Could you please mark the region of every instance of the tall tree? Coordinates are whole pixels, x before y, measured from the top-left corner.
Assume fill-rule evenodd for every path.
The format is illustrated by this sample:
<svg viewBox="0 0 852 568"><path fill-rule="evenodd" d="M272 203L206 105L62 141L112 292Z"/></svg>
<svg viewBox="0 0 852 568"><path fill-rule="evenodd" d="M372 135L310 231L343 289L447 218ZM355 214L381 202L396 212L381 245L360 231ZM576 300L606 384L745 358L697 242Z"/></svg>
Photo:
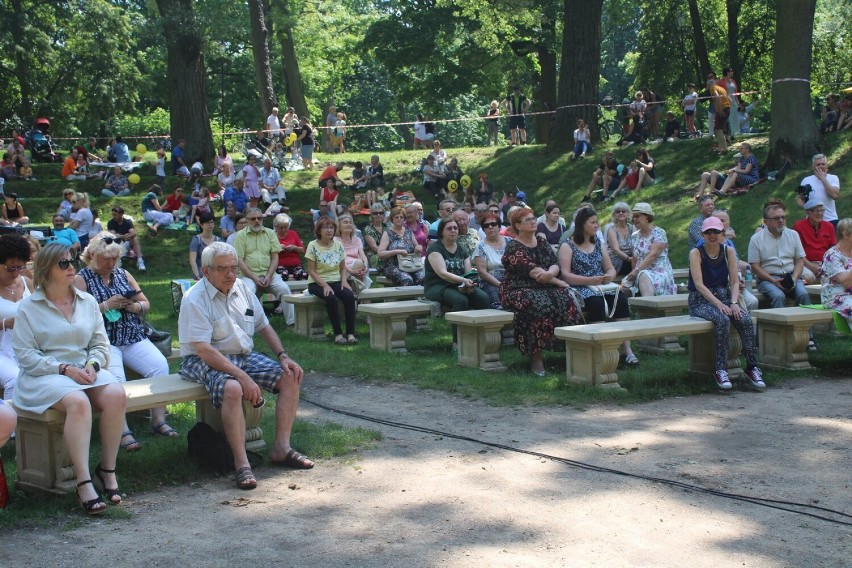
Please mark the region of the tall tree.
<svg viewBox="0 0 852 568"><path fill-rule="evenodd" d="M171 137L175 140L186 139L187 157L191 160L199 159L209 167L212 163L215 154L207 104L207 83L203 53L203 40L201 28L198 24L191 0L157 0L157 5L161 16L167 52L167 81L169 85L170 119Z"/></svg>
<svg viewBox="0 0 852 568"><path fill-rule="evenodd" d="M727 30L727 66L733 67L735 74L735 79L739 85L741 81L741 65L739 45L739 17L742 5L742 0L726 0Z"/></svg>
<svg viewBox="0 0 852 568"><path fill-rule="evenodd" d="M812 45L814 19L816 0L777 0L776 11L776 40L773 64L771 112L770 153L767 161L769 166L779 166L786 154L794 163L816 154L820 140L816 123L811 112L810 91L811 87Z"/></svg>
<svg viewBox="0 0 852 568"><path fill-rule="evenodd" d="M270 60L269 37L269 31L264 3L264 0L248 0L251 29L251 41L253 50L255 75L263 118L269 116L273 107L277 105L273 84Z"/></svg>
<svg viewBox="0 0 852 568"><path fill-rule="evenodd" d="M298 116L310 116L303 83L296 52L289 4L289 0L272 0L272 12L275 23L275 32L281 49L284 68L285 94L288 105L293 106Z"/></svg>
<svg viewBox="0 0 852 568"><path fill-rule="evenodd" d="M591 126L593 135L597 138L597 105L599 90L600 66L601 22L603 0L564 0L564 12L566 16L563 29L563 38L561 64L558 86L558 107L579 104L583 105L559 109L549 146L554 149L563 150L570 148L573 140L572 134L577 119L582 117ZM575 41L582 36L583 41Z"/></svg>
<svg viewBox="0 0 852 568"><path fill-rule="evenodd" d="M702 81L712 70L710 63L697 0L688 0L690 18L693 30L692 34L693 38L695 54L700 66L701 78Z"/></svg>

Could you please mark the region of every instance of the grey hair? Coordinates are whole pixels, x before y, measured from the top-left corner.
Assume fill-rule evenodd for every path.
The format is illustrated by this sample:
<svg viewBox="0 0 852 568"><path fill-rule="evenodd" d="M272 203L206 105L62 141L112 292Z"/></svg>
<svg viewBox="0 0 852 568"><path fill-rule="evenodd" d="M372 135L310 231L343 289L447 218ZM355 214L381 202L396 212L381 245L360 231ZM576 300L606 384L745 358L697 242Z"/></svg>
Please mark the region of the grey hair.
<svg viewBox="0 0 852 568"><path fill-rule="evenodd" d="M255 211L263 215L263 213L261 209L257 207L249 207L251 208L247 208L244 210L244 214L247 218L248 217L250 213Z"/></svg>
<svg viewBox="0 0 852 568"><path fill-rule="evenodd" d="M617 211L622 210L627 211L629 214L630 210L630 206L625 202L616 202L612 207L612 214L614 215Z"/></svg>
<svg viewBox="0 0 852 568"><path fill-rule="evenodd" d="M291 217L285 213L280 213L274 217L273 222L273 227L290 226L292 222Z"/></svg>
<svg viewBox="0 0 852 568"><path fill-rule="evenodd" d="M238 260L237 250L231 245L224 242L217 241L205 247L203 251L202 250L201 261L202 267L212 268L215 258L219 256L230 256L237 260Z"/></svg>
<svg viewBox="0 0 852 568"><path fill-rule="evenodd" d="M818 153L812 157L812 166L818 160L824 159L828 159L827 158L824 154L820 153Z"/></svg>

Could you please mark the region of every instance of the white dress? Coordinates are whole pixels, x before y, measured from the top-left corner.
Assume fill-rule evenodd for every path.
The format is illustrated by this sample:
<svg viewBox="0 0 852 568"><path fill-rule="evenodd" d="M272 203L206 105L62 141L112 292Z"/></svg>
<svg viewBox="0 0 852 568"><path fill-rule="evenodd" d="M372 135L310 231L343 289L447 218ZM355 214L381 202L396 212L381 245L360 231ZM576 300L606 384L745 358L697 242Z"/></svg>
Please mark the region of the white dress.
<svg viewBox="0 0 852 568"><path fill-rule="evenodd" d="M18 365L12 345L12 329L0 330L0 381L4 389L3 399L11 401L13 394L19 371ZM12 318L16 317L20 301L13 302L4 298L0 297L0 319ZM24 283L23 287L24 291L21 301L31 294L29 289ZM24 280L21 276L17 279Z"/></svg>

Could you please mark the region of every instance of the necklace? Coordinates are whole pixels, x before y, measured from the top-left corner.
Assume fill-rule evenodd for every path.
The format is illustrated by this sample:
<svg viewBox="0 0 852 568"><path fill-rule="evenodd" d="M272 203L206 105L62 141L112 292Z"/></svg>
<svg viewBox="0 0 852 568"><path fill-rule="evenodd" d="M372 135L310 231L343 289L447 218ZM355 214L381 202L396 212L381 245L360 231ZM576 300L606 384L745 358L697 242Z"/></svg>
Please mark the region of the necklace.
<svg viewBox="0 0 852 568"><path fill-rule="evenodd" d="M711 255L708 249L705 248L705 251L710 259L713 260L714 260L718 259L720 252L721 249L717 249L716 253L715 255Z"/></svg>

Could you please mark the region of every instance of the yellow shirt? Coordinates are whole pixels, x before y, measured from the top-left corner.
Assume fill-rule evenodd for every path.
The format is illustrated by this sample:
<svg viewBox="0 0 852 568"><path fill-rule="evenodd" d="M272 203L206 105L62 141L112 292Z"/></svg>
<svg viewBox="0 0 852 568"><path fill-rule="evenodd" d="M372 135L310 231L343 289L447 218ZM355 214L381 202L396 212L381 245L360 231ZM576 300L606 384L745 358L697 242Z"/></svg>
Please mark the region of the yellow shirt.
<svg viewBox="0 0 852 568"><path fill-rule="evenodd" d="M234 245L239 258L243 260L250 270L257 276L265 276L270 266L272 252L280 252L282 247L273 229L264 228L255 234L248 227L235 234Z"/></svg>
<svg viewBox="0 0 852 568"><path fill-rule="evenodd" d="M324 282L336 282L341 280L340 269L340 263L346 258L346 252L341 242L334 240L329 248L319 245L318 241L314 240L309 243L304 258L314 261L317 274ZM314 279L309 276L308 283L315 283Z"/></svg>

